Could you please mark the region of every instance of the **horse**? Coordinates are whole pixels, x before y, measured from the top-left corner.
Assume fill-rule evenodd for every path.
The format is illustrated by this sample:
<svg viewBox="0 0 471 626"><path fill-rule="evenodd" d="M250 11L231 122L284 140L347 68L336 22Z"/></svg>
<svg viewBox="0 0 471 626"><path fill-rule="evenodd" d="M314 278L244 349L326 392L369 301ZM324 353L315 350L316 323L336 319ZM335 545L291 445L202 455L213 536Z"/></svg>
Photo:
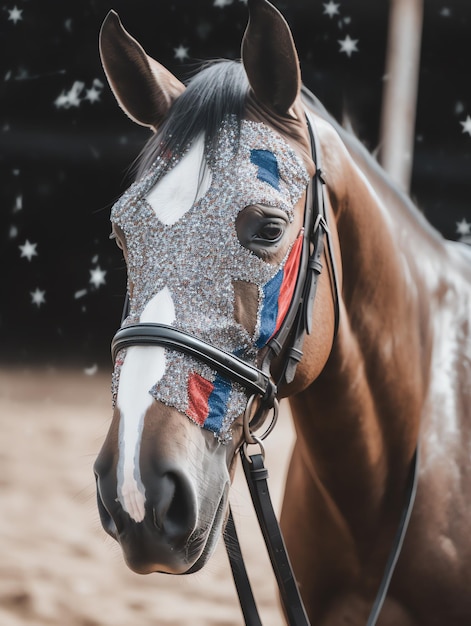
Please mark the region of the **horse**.
<svg viewBox="0 0 471 626"><path fill-rule="evenodd" d="M127 565L135 572L185 575L199 570L207 563L226 525L230 487L238 451L246 440L243 424L248 393L245 387L196 357L200 345L213 345L242 367L259 367L271 350L269 377L278 383L277 396L289 400L296 437L286 481L280 522L309 620L319 626L364 625L378 587L403 507L404 493L417 444L420 450L417 472L417 495L397 567L378 623L382 626L464 626L471 623L471 544L469 532L471 473L471 382L471 255L464 245L444 240L352 134L342 129L302 84L298 57L291 32L281 13L266 0L248 0L249 20L241 45L241 61L222 61L205 66L185 84L145 52L112 11L104 21L100 36L101 58L111 89L128 117L154 131L142 154L136 180L112 209L112 232L127 262L129 307L122 329L157 324L176 340L184 333L197 343L191 354L162 345L131 345L117 350L113 378L113 418L95 465L98 506L103 528L120 543ZM271 347L295 292L305 230L303 218L310 179L322 176L329 238L321 254L322 271L297 367L287 374L288 348L281 345L275 355ZM270 411L251 410L259 428ZM314 160L308 124L313 128L318 147Z"/></svg>

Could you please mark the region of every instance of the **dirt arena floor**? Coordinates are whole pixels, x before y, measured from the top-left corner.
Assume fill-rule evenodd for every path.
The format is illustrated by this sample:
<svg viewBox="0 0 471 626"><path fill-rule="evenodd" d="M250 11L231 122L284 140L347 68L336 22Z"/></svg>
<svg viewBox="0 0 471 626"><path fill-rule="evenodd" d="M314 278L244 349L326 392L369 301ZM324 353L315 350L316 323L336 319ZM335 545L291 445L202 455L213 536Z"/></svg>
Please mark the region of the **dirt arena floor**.
<svg viewBox="0 0 471 626"><path fill-rule="evenodd" d="M0 375L0 626L240 626L243 622L222 540L215 555L203 571L191 576L177 577L154 574L143 576L132 573L124 564L118 546L101 528L96 507L92 465L105 435L111 414L109 372L62 371L50 369L17 369L12 371L2 368ZM283 625L272 575L262 538L257 527L242 472L238 472L232 491L231 499L242 544L264 625L269 626ZM267 463L273 500L279 510L286 466L293 438L290 422L285 410L275 431L267 442Z"/></svg>

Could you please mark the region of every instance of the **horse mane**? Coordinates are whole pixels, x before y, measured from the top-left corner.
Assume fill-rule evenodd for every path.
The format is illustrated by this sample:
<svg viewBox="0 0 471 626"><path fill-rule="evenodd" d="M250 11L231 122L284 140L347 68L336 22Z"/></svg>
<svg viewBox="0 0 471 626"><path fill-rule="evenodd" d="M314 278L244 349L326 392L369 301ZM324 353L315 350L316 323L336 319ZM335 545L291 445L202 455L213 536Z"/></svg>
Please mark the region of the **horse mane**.
<svg viewBox="0 0 471 626"><path fill-rule="evenodd" d="M335 129L352 157L376 191L386 206L393 206L395 213L399 212L409 223L417 225L427 239L436 247L444 242L443 238L427 220L421 210L416 206L407 193L396 184L378 162L375 157L353 133L342 126L326 109L317 97L303 85L302 92L303 101L306 105Z"/></svg>
<svg viewBox="0 0 471 626"><path fill-rule="evenodd" d="M158 157L165 153L175 155L180 154L183 148L188 146L204 131L207 150L213 148L221 125L225 118L232 116L240 124L244 116L246 99L249 91L249 85L244 68L239 61L227 60L214 60L206 64L186 82L186 89L173 103L167 116L159 131L150 138L138 157L136 168L138 180ZM237 134L235 141L239 140Z"/></svg>

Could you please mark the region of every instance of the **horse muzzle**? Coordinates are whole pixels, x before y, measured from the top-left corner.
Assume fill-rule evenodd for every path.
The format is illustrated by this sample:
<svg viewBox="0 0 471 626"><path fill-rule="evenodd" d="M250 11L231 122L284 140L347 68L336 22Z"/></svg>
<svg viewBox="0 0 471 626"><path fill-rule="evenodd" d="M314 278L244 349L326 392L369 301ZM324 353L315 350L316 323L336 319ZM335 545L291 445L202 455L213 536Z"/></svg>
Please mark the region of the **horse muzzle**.
<svg viewBox="0 0 471 626"><path fill-rule="evenodd" d="M105 463L99 456L94 468L97 488L97 504L103 529L120 544L126 562L130 569L137 573L144 574L155 572L174 574L192 573L202 568L212 554L221 532L228 500L229 481L220 481L218 498L201 495L201 490L189 472L169 463L154 463L152 468L147 471L144 515L141 521L134 520L123 508L118 498L114 464Z"/></svg>

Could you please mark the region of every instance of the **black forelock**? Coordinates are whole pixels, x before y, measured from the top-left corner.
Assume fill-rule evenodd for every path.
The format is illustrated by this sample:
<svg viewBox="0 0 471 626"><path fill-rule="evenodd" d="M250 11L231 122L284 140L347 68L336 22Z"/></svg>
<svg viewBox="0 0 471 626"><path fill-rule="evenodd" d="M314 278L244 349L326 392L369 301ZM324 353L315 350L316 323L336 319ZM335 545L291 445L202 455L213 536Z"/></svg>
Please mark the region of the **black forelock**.
<svg viewBox="0 0 471 626"><path fill-rule="evenodd" d="M211 148L216 140L218 132L225 118L232 116L240 122L243 118L249 86L245 71L241 63L237 61L221 60L208 63L188 81L185 91L174 101L165 120L157 133L150 138L137 160L137 178L140 178L160 154L180 154L203 132L205 136L206 145Z"/></svg>

